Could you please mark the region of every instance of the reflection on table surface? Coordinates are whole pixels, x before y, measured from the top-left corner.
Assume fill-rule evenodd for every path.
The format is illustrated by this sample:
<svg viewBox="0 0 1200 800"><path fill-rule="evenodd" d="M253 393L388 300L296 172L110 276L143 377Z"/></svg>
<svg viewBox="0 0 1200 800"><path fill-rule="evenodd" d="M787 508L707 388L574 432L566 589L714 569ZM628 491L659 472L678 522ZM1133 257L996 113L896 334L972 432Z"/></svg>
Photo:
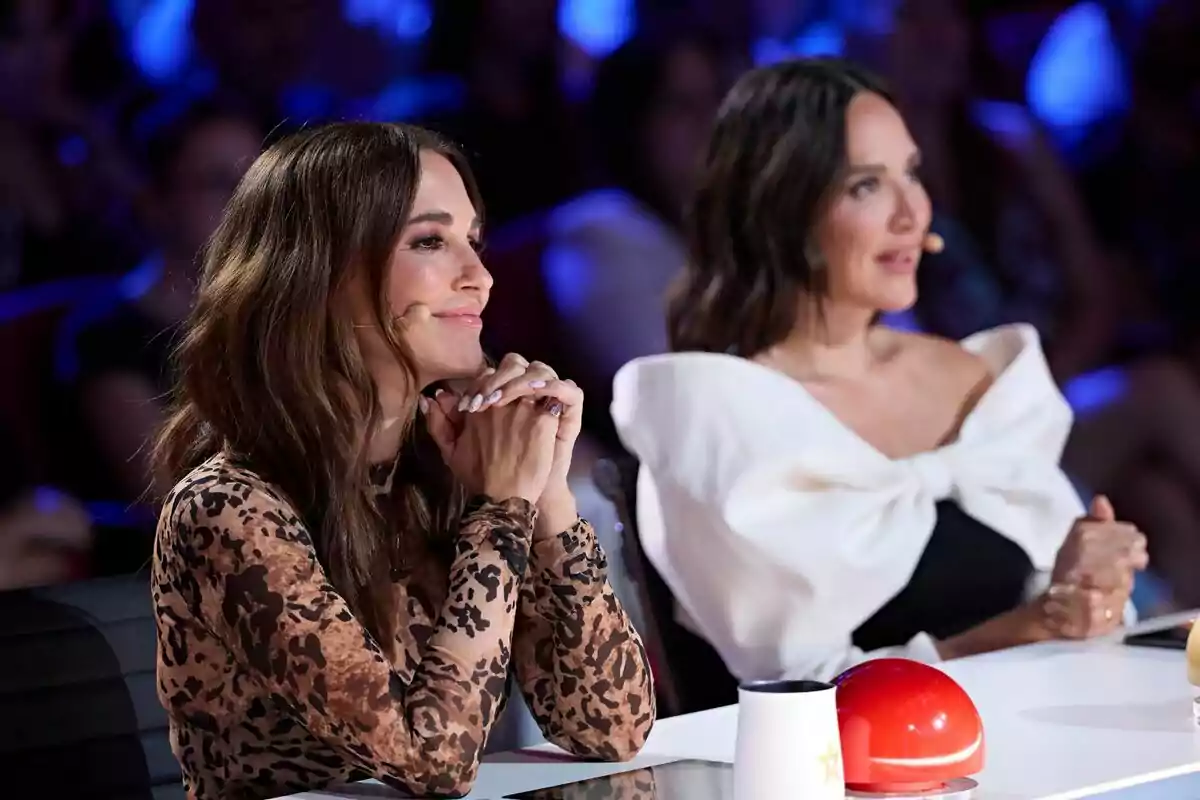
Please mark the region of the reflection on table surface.
<svg viewBox="0 0 1200 800"><path fill-rule="evenodd" d="M965 688L983 715L988 751L972 800L1061 800L1097 796L1110 800L1172 800L1200 797L1200 737L1192 727L1192 687L1188 684L1183 651L1127 646L1115 641L1060 642L1054 641L945 663L942 668ZM731 768L714 771L673 765L683 758L731 763L736 749L737 707L730 707L659 720L638 759L625 765L575 761L550 746L489 756L482 765L476 786L468 798L487 800L514 797L651 797L655 800L730 800ZM292 800L330 800L334 798L397 797L383 784L363 783L294 796ZM630 776L620 781L595 783L590 795L584 779L615 773ZM642 785L633 776L648 770L655 782ZM1165 623L1158 619L1135 627L1137 632Z"/></svg>
<svg viewBox="0 0 1200 800"><path fill-rule="evenodd" d="M687 760L511 795L511 800L730 800L732 796L732 766L725 764L693 760Z"/></svg>

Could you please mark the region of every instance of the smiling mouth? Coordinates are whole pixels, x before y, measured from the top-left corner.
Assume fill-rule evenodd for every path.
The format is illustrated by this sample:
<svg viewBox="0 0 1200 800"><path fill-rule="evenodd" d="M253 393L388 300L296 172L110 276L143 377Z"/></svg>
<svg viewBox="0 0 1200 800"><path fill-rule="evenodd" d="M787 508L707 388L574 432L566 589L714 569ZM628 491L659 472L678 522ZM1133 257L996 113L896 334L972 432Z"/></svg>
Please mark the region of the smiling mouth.
<svg viewBox="0 0 1200 800"><path fill-rule="evenodd" d="M483 325L482 317L478 314L460 313L451 313L447 314L434 314L434 318L447 323L474 329L480 329Z"/></svg>

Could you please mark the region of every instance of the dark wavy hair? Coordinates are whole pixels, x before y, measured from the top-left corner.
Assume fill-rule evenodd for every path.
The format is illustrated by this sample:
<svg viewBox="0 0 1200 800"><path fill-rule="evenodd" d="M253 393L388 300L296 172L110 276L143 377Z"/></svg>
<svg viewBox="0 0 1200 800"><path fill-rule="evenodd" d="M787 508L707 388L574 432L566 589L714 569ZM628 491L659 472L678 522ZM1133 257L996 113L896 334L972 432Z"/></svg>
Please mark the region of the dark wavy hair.
<svg viewBox="0 0 1200 800"><path fill-rule="evenodd" d="M718 113L685 227L690 258L668 305L668 334L673 351L711 351L750 357L781 341L795 327L802 294L820 298L826 291L826 276L813 239L814 228L830 205L832 194L846 168L846 111L852 99L861 92L876 93L893 102L880 80L862 68L841 59L797 59L746 72L726 96Z"/></svg>
<svg viewBox="0 0 1200 800"><path fill-rule="evenodd" d="M280 488L311 530L317 554L331 581L373 635L385 642L392 631L381 591L391 569L402 564L405 541L395 530L450 535L462 509L462 489L452 480L423 426L410 427L399 458L391 497L379 502L371 491L366 431L373 430L380 418L377 389L362 359L350 319L338 311L337 299L357 271L364 271L374 302L373 319L409 376L414 410L418 388L412 355L394 327L386 293L388 260L409 216L420 179L420 153L430 150L446 157L460 173L472 203L482 215L482 202L467 163L456 148L429 131L409 125L355 122L310 128L281 141L260 156L242 179L206 252L198 296L176 356L179 376L172 412L157 441L153 460L168 486L216 453L226 452Z"/></svg>

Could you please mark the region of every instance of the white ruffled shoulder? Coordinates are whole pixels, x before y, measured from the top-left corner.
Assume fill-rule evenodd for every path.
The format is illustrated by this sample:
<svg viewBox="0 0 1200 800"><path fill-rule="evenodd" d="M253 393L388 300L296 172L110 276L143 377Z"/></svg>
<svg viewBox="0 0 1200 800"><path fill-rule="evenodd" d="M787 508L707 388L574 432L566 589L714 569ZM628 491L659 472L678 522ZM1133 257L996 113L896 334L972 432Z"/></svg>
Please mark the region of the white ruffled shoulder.
<svg viewBox="0 0 1200 800"><path fill-rule="evenodd" d="M957 440L935 451L893 461L853 433L795 381L771 369L737 357L700 353L669 354L634 360L615 376L612 414L623 443L640 461L638 522L645 550L687 613L740 677L791 673L802 643L826 642L844 647L850 633L906 585L934 527L936 501L953 497L966 512L1024 548L1037 569L1048 569L1073 521L1084 512L1080 500L1058 463L1073 418L1051 376L1033 327L1014 325L979 333L960 344L986 361L996 379L962 424Z"/></svg>

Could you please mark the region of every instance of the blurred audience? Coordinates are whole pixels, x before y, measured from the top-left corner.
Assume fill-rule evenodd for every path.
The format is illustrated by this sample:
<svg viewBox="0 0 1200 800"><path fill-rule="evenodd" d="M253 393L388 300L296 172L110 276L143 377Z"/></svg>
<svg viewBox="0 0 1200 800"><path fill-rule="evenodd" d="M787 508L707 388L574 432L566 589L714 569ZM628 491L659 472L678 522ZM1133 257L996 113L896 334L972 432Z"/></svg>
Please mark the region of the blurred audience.
<svg viewBox="0 0 1200 800"><path fill-rule="evenodd" d="M26 284L62 276L113 271L133 251L122 230L129 224L139 183L137 171L126 157L112 120L106 117L96 95L108 87L98 74L107 62L96 63L103 42L94 38L103 22L89 16L90 4L75 0L13 0L0 5L0 285Z"/></svg>
<svg viewBox="0 0 1200 800"><path fill-rule="evenodd" d="M346 112L356 99L377 93L391 76L385 45L370 31L347 23L340 0L196 0L191 20L191 29L198 57L193 69L212 68L218 88L236 93L261 119L293 129L316 120L334 118Z"/></svg>
<svg viewBox="0 0 1200 800"><path fill-rule="evenodd" d="M81 413L110 470L116 477L121 498L129 502L141 501L148 488L159 498L171 487L152 487L147 446L163 420L166 397L172 384L170 366L180 327L191 308L199 268L198 255L215 228L242 174L260 151L264 136L251 118L225 106L201 104L171 125L149 147L151 229L158 247L122 280L117 298L102 298L68 318L67 324L74 341L77 371L73 377Z"/></svg>
<svg viewBox="0 0 1200 800"><path fill-rule="evenodd" d="M751 9L754 60L758 64L767 64L790 58L809 56L834 56L842 54L846 45L845 19L838 19L839 3L834 0L752 0ZM875 2L861 2L856 10L870 18Z"/></svg>
<svg viewBox="0 0 1200 800"><path fill-rule="evenodd" d="M1200 297L1200 229L1195 223L1193 188L1200 175L1200 32L1200 4L1190 0L1161 0L1154 8L1131 56L1133 105L1116 152L1085 175L1092 210L1106 247L1124 255L1133 267L1124 271L1123 295L1139 299L1142 321L1164 323L1168 344L1175 340L1194 367L1200 367L1200 317L1195 313Z"/></svg>
<svg viewBox="0 0 1200 800"><path fill-rule="evenodd" d="M0 429L0 444L7 456L0 466L0 590L23 588L52 584L81 577L86 574L87 559L92 543L91 521L85 508L75 499L52 487L38 486L14 454L17 449L8 431Z"/></svg>
<svg viewBox="0 0 1200 800"><path fill-rule="evenodd" d="M437 4L427 66L435 73L449 72L460 75L465 85L462 107L456 112L440 114L424 123L459 143L474 163L482 189L489 195L488 224L492 227L547 208L581 189L585 179L576 109L568 94L566 66L572 46L560 36L557 25L558 0L445 0Z"/></svg>
<svg viewBox="0 0 1200 800"><path fill-rule="evenodd" d="M594 408L589 427L594 435L613 443L608 413L612 378L621 365L636 357L667 350L664 310L668 286L686 259L681 232L683 214L710 124L724 89L725 53L715 37L699 30L674 29L635 37L604 60L598 68L588 115L589 128L601 171L601 187L557 207L548 218L548 241L543 257L543 276L564 333L564 354L572 374L579 376Z"/></svg>
<svg viewBox="0 0 1200 800"><path fill-rule="evenodd" d="M1139 358L1112 370L1120 329L1116 259L1100 245L1075 182L1033 117L1022 105L982 99L970 77L981 73L978 36L956 0L905 0L897 5L894 30L881 54L900 105L922 150L921 173L937 212L935 227L945 236L946 250L922 262L917 320L931 331L957 339L1003 323L1028 322L1039 330L1053 374L1075 402L1077 418L1062 461L1070 474L1091 490L1111 494L1126 514L1149 533L1153 567L1169 581L1179 603L1200 604L1200 500L1200 444L1200 387L1182 362L1168 357Z"/></svg>

